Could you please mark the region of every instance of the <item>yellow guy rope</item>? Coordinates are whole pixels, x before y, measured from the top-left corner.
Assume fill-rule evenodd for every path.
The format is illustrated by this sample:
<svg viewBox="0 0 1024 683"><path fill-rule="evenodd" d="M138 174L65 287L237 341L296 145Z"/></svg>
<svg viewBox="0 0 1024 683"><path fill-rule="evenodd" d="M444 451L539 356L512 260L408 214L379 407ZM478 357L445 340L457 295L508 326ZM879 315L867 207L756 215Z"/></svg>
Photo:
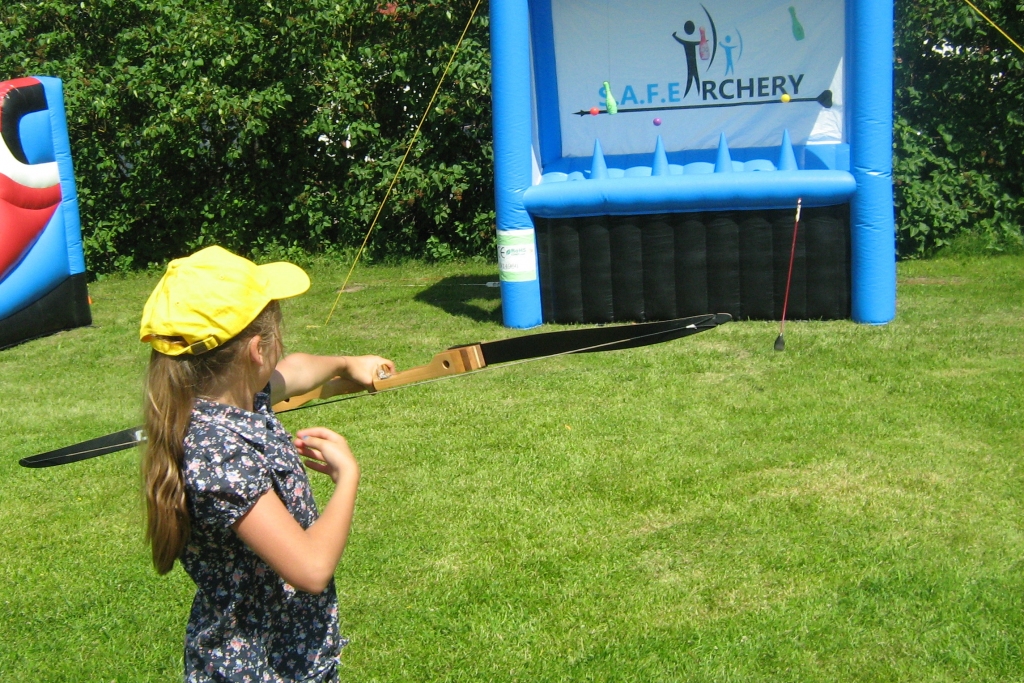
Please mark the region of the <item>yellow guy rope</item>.
<svg viewBox="0 0 1024 683"><path fill-rule="evenodd" d="M1012 38L999 26L969 0L964 0L967 5L968 5L988 22L993 27L1000 33L1012 44L1020 51L1024 54L1024 48Z"/></svg>
<svg viewBox="0 0 1024 683"><path fill-rule="evenodd" d="M477 0L464 29L440 78L431 98L419 122L383 199L356 255L328 316L324 324L328 324L345 289L360 257L363 252L402 170L426 119L433 106L445 78L455 58L468 31L482 0Z"/></svg>

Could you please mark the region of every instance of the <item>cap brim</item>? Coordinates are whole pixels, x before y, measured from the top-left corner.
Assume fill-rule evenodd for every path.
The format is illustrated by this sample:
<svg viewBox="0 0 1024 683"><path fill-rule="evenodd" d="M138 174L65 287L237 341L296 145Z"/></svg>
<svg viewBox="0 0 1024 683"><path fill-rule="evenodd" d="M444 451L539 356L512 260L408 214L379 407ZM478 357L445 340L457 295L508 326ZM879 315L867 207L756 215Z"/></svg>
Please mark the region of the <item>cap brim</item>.
<svg viewBox="0 0 1024 683"><path fill-rule="evenodd" d="M260 273L267 277L267 294L273 301L297 296L307 291L310 286L310 280L308 276L299 266L286 262L276 262L258 266Z"/></svg>

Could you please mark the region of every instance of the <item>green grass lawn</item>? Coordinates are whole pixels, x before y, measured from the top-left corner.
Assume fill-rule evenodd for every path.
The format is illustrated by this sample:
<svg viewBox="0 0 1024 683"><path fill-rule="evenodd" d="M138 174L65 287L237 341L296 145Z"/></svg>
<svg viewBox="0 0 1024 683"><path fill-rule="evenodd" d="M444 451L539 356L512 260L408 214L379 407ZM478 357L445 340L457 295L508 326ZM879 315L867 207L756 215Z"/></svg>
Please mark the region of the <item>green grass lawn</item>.
<svg viewBox="0 0 1024 683"><path fill-rule="evenodd" d="M737 322L691 338L647 348L551 359L284 415L290 430L319 423L346 434L364 470L353 533L337 575L343 632L352 640L343 657L342 680L705 681L1018 681L1024 678L1024 357L1024 257L901 263L897 321L877 328L838 321L787 324L785 353L773 352L774 323ZM18 458L137 424L147 347L137 341L138 317L156 275L106 279L91 286L95 325L0 351L0 678L4 681L180 681L183 634L194 587L181 569L158 578L143 543L137 455L133 450L48 470L21 469ZM409 368L451 345L523 334L500 327L498 290L478 285L498 277L491 265L361 267L329 326L323 323L348 264L314 266L312 292L285 304L286 344L293 350L345 354L380 353ZM330 495L329 480L314 474L318 501Z"/></svg>

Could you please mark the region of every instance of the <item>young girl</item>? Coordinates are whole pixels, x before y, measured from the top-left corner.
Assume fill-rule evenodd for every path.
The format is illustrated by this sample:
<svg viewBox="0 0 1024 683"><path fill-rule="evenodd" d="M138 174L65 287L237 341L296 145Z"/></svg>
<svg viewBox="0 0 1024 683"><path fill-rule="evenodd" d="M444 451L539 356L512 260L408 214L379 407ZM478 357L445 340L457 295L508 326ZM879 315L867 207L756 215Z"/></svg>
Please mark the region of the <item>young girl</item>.
<svg viewBox="0 0 1024 683"><path fill-rule="evenodd" d="M347 642L339 635L337 599L333 575L347 541L360 470L344 438L322 426L300 430L293 442L271 409L273 403L307 392L337 376L368 389L376 371L394 372L394 364L378 356L330 357L293 354L282 359L280 299L300 295L310 286L308 276L298 267L284 262L258 266L217 246L171 262L144 308L139 338L152 346L146 389L145 426L149 438L142 464L148 512L147 536L158 573L167 573L178 559L197 586L185 638L185 681L336 681L340 650ZM319 516L303 465L332 477L336 490Z"/></svg>

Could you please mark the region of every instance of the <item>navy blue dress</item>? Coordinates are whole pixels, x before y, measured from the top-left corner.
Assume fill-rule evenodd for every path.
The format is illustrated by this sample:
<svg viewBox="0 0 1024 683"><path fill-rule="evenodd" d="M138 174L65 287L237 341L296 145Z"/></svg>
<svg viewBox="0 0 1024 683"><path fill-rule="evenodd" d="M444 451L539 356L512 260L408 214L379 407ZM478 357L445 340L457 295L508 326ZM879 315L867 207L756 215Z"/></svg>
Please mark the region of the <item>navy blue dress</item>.
<svg viewBox="0 0 1024 683"><path fill-rule="evenodd" d="M300 592L287 583L239 539L231 526L272 487L296 520L306 529L319 517L306 472L286 430L270 409L269 395L266 391L256 394L253 412L198 398L184 444L184 474L192 531L179 560L197 587L185 638L185 682L219 681L250 683L336 680L340 651L347 641L339 635L337 595L333 578L324 592L318 595Z"/></svg>

